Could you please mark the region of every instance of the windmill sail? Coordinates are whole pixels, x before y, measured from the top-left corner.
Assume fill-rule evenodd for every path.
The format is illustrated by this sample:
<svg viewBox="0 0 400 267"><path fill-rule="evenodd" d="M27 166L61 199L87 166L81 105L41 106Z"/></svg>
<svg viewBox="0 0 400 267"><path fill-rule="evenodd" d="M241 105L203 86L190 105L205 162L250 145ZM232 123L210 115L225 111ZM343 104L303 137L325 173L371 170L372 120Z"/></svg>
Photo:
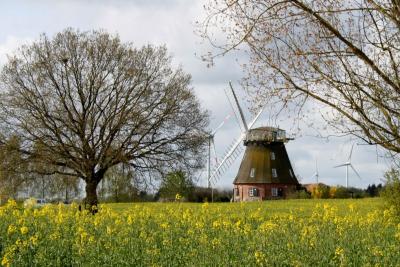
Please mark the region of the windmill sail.
<svg viewBox="0 0 400 267"><path fill-rule="evenodd" d="M234 141L220 163L214 170L211 175L210 180L212 180L214 185L218 182L218 180L233 163L243 150L243 146L239 146L246 136L247 132L243 132L239 137L239 138ZM246 125L248 129L252 129L251 128L255 123L257 121L263 110L263 108L261 108L261 109L258 113L250 123L249 125Z"/></svg>
<svg viewBox="0 0 400 267"><path fill-rule="evenodd" d="M233 143L233 145L228 151L223 158L221 162L215 169L212 173L211 176L212 181L213 179L213 184L216 184L219 178L233 162L237 157L240 153L240 152L236 151L241 149L243 148L239 146L243 140L246 135L245 133L242 133L240 137Z"/></svg>

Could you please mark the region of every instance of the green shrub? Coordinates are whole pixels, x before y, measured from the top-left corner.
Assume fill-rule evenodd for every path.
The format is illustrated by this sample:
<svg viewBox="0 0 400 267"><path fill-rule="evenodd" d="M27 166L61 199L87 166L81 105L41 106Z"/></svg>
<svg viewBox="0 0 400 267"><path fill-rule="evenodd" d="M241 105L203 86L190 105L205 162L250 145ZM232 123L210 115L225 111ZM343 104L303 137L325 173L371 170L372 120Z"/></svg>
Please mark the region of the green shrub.
<svg viewBox="0 0 400 267"><path fill-rule="evenodd" d="M396 168L392 168L384 174L384 177L386 181L386 184L382 194L388 206L393 207L393 208L398 216L400 216L400 170Z"/></svg>

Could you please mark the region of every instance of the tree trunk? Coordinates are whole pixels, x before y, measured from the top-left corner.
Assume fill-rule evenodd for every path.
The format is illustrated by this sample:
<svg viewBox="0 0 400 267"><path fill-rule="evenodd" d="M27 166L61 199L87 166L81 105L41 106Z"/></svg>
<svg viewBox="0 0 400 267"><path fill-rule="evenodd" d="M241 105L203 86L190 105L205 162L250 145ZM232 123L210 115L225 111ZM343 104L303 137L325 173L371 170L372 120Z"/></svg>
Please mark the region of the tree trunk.
<svg viewBox="0 0 400 267"><path fill-rule="evenodd" d="M86 193L86 196L84 202L86 210L87 209L91 211L93 212L91 213L96 213L97 209L98 200L97 195L97 188L98 182L94 181L88 181L87 180L85 189Z"/></svg>
<svg viewBox="0 0 400 267"><path fill-rule="evenodd" d="M68 200L68 186L66 186L65 191L65 202L67 205L69 201Z"/></svg>

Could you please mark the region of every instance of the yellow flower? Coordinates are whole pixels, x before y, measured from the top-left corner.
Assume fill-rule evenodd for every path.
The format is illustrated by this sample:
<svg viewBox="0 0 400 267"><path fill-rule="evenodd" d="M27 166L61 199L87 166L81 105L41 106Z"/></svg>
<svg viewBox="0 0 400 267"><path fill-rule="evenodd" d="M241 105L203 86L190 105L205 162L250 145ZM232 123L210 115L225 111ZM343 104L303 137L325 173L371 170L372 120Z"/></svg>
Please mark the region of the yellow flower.
<svg viewBox="0 0 400 267"><path fill-rule="evenodd" d="M12 225L9 225L7 232L8 235L10 235L14 233L15 231L16 233L16 227L15 226L11 224Z"/></svg>
<svg viewBox="0 0 400 267"><path fill-rule="evenodd" d="M134 220L132 216L130 215L128 215L127 220L128 225L132 225L132 224Z"/></svg>
<svg viewBox="0 0 400 267"><path fill-rule="evenodd" d="M36 235L32 236L31 236L29 240L32 245L37 245L38 236Z"/></svg>
<svg viewBox="0 0 400 267"><path fill-rule="evenodd" d="M160 227L164 229L168 229L169 227L168 223L161 223Z"/></svg>
<svg viewBox="0 0 400 267"><path fill-rule="evenodd" d="M335 251L335 258L341 258L344 254L344 249L340 247L337 247Z"/></svg>
<svg viewBox="0 0 400 267"><path fill-rule="evenodd" d="M16 201L12 199L8 199L6 206L7 208L12 209L17 207L17 205Z"/></svg>
<svg viewBox="0 0 400 267"><path fill-rule="evenodd" d="M264 253L260 251L256 251L254 255L255 255L255 257L257 264L263 264L261 263L265 262L265 255Z"/></svg>
<svg viewBox="0 0 400 267"><path fill-rule="evenodd" d="M95 238L92 236L90 236L88 240L89 243L94 243L95 242Z"/></svg>
<svg viewBox="0 0 400 267"><path fill-rule="evenodd" d="M211 242L213 249L214 249L221 245L221 240L217 239L219 238L214 238Z"/></svg>
<svg viewBox="0 0 400 267"><path fill-rule="evenodd" d="M265 222L259 226L259 230L264 233L271 232L275 230L278 226L277 224L271 222L271 221L267 221Z"/></svg>
<svg viewBox="0 0 400 267"><path fill-rule="evenodd" d="M24 226L20 228L20 230L21 234L26 235L24 234L28 233L28 227Z"/></svg>
<svg viewBox="0 0 400 267"><path fill-rule="evenodd" d="M352 212L354 212L355 208L355 205L352 203L348 205L349 210Z"/></svg>
<svg viewBox="0 0 400 267"><path fill-rule="evenodd" d="M107 226L106 231L108 235L111 235L113 233L113 229L109 226Z"/></svg>
<svg viewBox="0 0 400 267"><path fill-rule="evenodd" d="M2 259L1 264L2 266L6 266L6 267L10 266L10 261L7 257L7 255L5 255Z"/></svg>
<svg viewBox="0 0 400 267"><path fill-rule="evenodd" d="M176 202L177 201L181 200L182 197L178 192L175 197Z"/></svg>

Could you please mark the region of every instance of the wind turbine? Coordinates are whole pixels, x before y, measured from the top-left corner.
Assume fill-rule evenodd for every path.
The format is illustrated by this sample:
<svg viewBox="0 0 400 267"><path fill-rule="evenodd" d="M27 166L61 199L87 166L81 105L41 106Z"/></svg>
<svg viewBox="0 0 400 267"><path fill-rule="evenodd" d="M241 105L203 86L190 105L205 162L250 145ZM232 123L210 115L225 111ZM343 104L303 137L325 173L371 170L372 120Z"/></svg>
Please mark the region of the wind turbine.
<svg viewBox="0 0 400 267"><path fill-rule="evenodd" d="M349 166L351 167L351 168L358 177L360 179L362 179L358 172L356 170L353 166L351 162L351 158L353 150L354 144L353 144L351 148L349 156L346 162L342 164L335 166L334 167L334 168L343 167L345 166L346 168L346 188L348 188L348 184Z"/></svg>
<svg viewBox="0 0 400 267"><path fill-rule="evenodd" d="M208 139L208 176L207 187L210 188L211 188L211 150L212 148L215 158L215 164L218 164L218 159L215 147L214 139L215 135L219 129L221 129L224 124L230 119L231 115L231 113L224 118L224 120L209 134Z"/></svg>
<svg viewBox="0 0 400 267"><path fill-rule="evenodd" d="M229 168L240 154L243 149L240 145L244 138L245 138L248 131L255 123L263 111L263 107L248 125L246 121L242 110L240 106L236 95L232 86L231 82L228 82L237 108L239 112L240 116L244 129L240 135L229 147L222 160L209 176L211 181L212 179L214 184L218 181L219 177Z"/></svg>
<svg viewBox="0 0 400 267"><path fill-rule="evenodd" d="M317 158L315 161L315 173L310 177L313 178L315 177L316 179L316 184L320 183L319 182L319 176L317 162Z"/></svg>

